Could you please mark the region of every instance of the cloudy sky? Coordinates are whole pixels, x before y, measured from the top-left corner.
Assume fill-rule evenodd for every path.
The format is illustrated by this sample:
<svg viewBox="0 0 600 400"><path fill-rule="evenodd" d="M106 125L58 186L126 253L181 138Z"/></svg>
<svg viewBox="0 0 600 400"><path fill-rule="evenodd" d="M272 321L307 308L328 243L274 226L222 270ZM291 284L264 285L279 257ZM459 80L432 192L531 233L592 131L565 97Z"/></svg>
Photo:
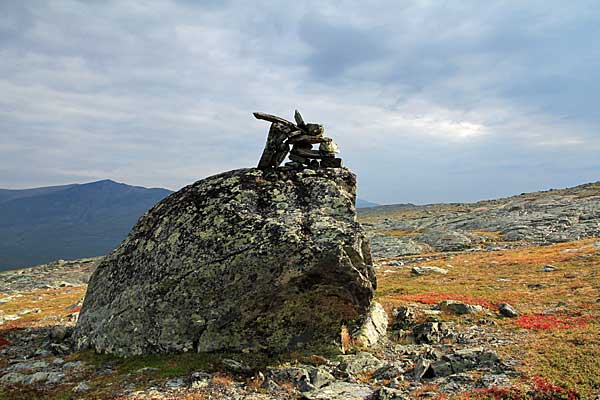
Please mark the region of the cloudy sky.
<svg viewBox="0 0 600 400"><path fill-rule="evenodd" d="M327 133L339 143L345 163L359 175L359 196L379 203L469 201L600 180L600 1L571 1L334 1L46 1L0 0L0 188L18 188L111 179L137 185L178 188L214 173L257 164L269 124L253 119L251 111L262 111L292 118L294 108L299 108L307 121L324 123Z"/></svg>

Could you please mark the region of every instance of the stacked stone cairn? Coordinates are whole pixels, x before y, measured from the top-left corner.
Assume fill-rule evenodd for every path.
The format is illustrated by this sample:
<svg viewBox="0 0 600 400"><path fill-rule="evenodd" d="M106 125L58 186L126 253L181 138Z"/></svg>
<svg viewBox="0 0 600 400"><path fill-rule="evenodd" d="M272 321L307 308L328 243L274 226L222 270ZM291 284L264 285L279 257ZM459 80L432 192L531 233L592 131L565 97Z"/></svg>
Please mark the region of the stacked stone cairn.
<svg viewBox="0 0 600 400"><path fill-rule="evenodd" d="M311 123L305 123L300 113L296 110L294 115L295 123L273 115L257 112L253 114L257 119L269 121L271 125L264 151L258 165L259 169L265 170L279 167L288 155L290 161L285 164L286 167L295 168L309 168L313 169L324 168L342 168L342 159L335 156L339 151L337 146L330 137L324 137L324 129L321 124ZM312 148L316 144L320 145L318 150Z"/></svg>

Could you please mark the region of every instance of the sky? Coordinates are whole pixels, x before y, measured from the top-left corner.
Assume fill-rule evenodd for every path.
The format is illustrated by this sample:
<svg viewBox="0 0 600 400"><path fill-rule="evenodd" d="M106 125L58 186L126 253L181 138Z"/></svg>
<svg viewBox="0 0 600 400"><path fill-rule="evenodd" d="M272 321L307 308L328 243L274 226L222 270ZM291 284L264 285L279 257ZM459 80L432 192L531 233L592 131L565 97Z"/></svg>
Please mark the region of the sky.
<svg viewBox="0 0 600 400"><path fill-rule="evenodd" d="M473 201L600 180L600 2L596 1L277 1L38 1L0 0L0 187L13 189L110 179L136 185L176 189L221 171L257 165L269 126L251 116L257 110L292 119L296 107L308 122L320 122L339 145L344 163L358 175L359 197L382 204Z"/></svg>

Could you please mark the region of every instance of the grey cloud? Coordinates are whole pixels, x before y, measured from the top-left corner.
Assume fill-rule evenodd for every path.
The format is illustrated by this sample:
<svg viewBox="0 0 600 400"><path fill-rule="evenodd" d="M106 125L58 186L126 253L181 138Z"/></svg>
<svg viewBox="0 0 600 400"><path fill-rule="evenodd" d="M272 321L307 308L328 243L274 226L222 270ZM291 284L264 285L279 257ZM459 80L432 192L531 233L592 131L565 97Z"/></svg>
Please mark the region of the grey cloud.
<svg viewBox="0 0 600 400"><path fill-rule="evenodd" d="M261 150L267 126L250 115L257 110L289 116L298 106L308 120L322 122L340 144L346 163L358 173L362 197L381 202L423 202L468 200L598 180L599 116L600 49L595 43L600 27L600 12L595 2L562 3L459 2L437 3L379 1L366 3L280 2L249 2L133 1L94 2L68 1L0 2L0 187L22 187L109 178L134 184L175 188L221 170L254 165Z"/></svg>

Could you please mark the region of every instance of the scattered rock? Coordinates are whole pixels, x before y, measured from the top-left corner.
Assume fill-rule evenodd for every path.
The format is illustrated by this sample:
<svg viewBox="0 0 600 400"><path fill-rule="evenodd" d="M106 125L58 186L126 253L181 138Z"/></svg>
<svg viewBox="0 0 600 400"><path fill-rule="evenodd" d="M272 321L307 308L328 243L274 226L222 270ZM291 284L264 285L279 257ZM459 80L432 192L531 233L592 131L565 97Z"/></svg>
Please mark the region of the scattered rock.
<svg viewBox="0 0 600 400"><path fill-rule="evenodd" d="M422 357L417 360L413 372L413 376L414 380L418 381L426 377L433 377L431 376L427 376L428 373L433 362L433 361Z"/></svg>
<svg viewBox="0 0 600 400"><path fill-rule="evenodd" d="M447 274L449 271L445 269L439 267L431 266L424 266L418 267L416 266L411 269L412 273L416 275L422 275L432 273L443 274Z"/></svg>
<svg viewBox="0 0 600 400"><path fill-rule="evenodd" d="M314 389L317 385L313 386L308 370L306 368L298 367L282 367L278 368L268 368L266 375L278 383L290 383L301 391L306 391Z"/></svg>
<svg viewBox="0 0 600 400"><path fill-rule="evenodd" d="M415 343L420 344L429 344L436 343L440 342L442 338L450 334L447 324L438 322L427 322L421 324L415 325L412 330L412 333Z"/></svg>
<svg viewBox="0 0 600 400"><path fill-rule="evenodd" d="M411 398L407 394L400 390L383 386L377 391L376 398L378 400L408 400Z"/></svg>
<svg viewBox="0 0 600 400"><path fill-rule="evenodd" d="M551 265L545 265L539 270L542 272L549 272L556 271L557 269L555 266Z"/></svg>
<svg viewBox="0 0 600 400"><path fill-rule="evenodd" d="M387 314L380 303L373 303L365 319L360 328L354 335L355 342L367 347L375 345L381 337L385 336L388 324L388 318Z"/></svg>
<svg viewBox="0 0 600 400"><path fill-rule="evenodd" d="M63 373L53 372L40 372L42 371L31 374L28 374L13 372L6 374L0 378L0 382L11 385L34 385L43 382L50 385L55 384L61 382L65 375Z"/></svg>
<svg viewBox="0 0 600 400"><path fill-rule="evenodd" d="M73 388L72 391L76 393L80 393L88 391L92 388L90 386L87 382L83 381L82 381Z"/></svg>
<svg viewBox="0 0 600 400"><path fill-rule="evenodd" d="M473 305L464 303L459 301L451 300L446 300L439 303L438 305L442 311L450 312L458 315L469 314L475 313L483 311L483 307L478 305Z"/></svg>
<svg viewBox="0 0 600 400"><path fill-rule="evenodd" d="M510 318L514 318L519 316L520 314L519 313L514 307L507 303L502 303L497 305L500 313L504 316Z"/></svg>
<svg viewBox="0 0 600 400"><path fill-rule="evenodd" d="M389 380L397 378L402 377L405 372L403 368L398 365L394 364L388 364L376 370L373 374L373 378L379 380Z"/></svg>
<svg viewBox="0 0 600 400"><path fill-rule="evenodd" d="M373 389L366 385L343 382L338 381L329 385L310 392L304 393L302 398L309 400L364 400L371 399L375 393Z"/></svg>
<svg viewBox="0 0 600 400"><path fill-rule="evenodd" d="M526 286L530 289L537 290L545 288L547 285L540 283L531 283L533 284L529 284Z"/></svg>
<svg viewBox="0 0 600 400"><path fill-rule="evenodd" d="M464 232L455 231L450 229L427 229L421 234L414 238L419 242L425 243L440 251L458 251L467 249L475 242L481 241L475 239L475 236Z"/></svg>
<svg viewBox="0 0 600 400"><path fill-rule="evenodd" d="M316 388L320 388L329 384L335 381L335 377L331 374L329 370L322 366L318 367L309 367L307 368L309 372L311 384L315 386Z"/></svg>
<svg viewBox="0 0 600 400"><path fill-rule="evenodd" d="M60 342L64 340L67 335L68 329L66 326L60 325L55 325L50 331L49 336L51 340Z"/></svg>
<svg viewBox="0 0 600 400"><path fill-rule="evenodd" d="M84 367L84 363L81 361L72 361L64 364L63 365L63 369L68 370L79 370L83 368Z"/></svg>
<svg viewBox="0 0 600 400"><path fill-rule="evenodd" d="M44 369L48 367L49 363L45 361L33 361L29 362L21 362L14 364L10 367L10 370L17 371L30 370L32 371Z"/></svg>
<svg viewBox="0 0 600 400"><path fill-rule="evenodd" d="M415 312L413 308L409 306L404 305L396 308L392 310L393 322L391 328L395 330L402 329L408 329L416 323L416 317Z"/></svg>
<svg viewBox="0 0 600 400"><path fill-rule="evenodd" d="M426 371L431 377L440 377L463 372L467 370L485 368L490 368L496 366L499 362L499 357L495 352L478 348L456 350L453 354L443 355L441 359L430 364L430 371Z"/></svg>
<svg viewBox="0 0 600 400"><path fill-rule="evenodd" d="M166 387L169 388L173 389L174 388L179 388L185 386L185 381L181 378L176 378L174 379L168 380L165 384Z"/></svg>
<svg viewBox="0 0 600 400"><path fill-rule="evenodd" d="M244 364L235 360L226 358L221 360L221 363L225 369L229 371L237 374L246 375L250 375L253 371L251 367Z"/></svg>
<svg viewBox="0 0 600 400"><path fill-rule="evenodd" d="M353 375L367 370L374 371L384 366L385 362L372 355L371 353L365 352L360 352L356 354L340 356L342 360L339 366L340 370L347 372Z"/></svg>

